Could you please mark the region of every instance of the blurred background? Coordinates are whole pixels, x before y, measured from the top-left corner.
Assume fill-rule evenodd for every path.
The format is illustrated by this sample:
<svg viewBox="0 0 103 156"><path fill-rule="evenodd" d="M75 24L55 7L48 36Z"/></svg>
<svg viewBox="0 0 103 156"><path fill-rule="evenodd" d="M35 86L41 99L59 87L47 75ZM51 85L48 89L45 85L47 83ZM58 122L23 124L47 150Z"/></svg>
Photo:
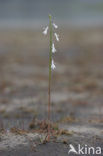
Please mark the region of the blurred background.
<svg viewBox="0 0 103 156"><path fill-rule="evenodd" d="M52 117L54 121L57 121L67 117L68 121L78 121L84 124L85 122L92 121L102 121L103 107L102 108L103 96L103 32L103 0L28 0L0 0L0 116L6 128L19 125L21 121L25 122L24 126L28 126L25 123L30 122L33 117L36 118L43 119L47 117L48 89L48 65L49 43L49 37L42 35L43 27L48 25L48 13L52 14L53 20L60 27L56 31L60 36L60 42L58 43L54 40L57 51L54 57L56 65L56 69L53 73L52 78Z"/></svg>
<svg viewBox="0 0 103 156"><path fill-rule="evenodd" d="M56 20L62 25L68 25L77 27L78 26L99 26L103 24L102 15L103 17L103 1L101 0L67 0L61 1L63 0L37 0L39 1L33 0L28 1L26 0L8 0L10 1L4 0L0 0L0 26L3 27L16 27L16 28L20 27L24 27L28 28L28 27L32 28L39 27L44 24L48 22L48 14L51 13L55 20Z"/></svg>

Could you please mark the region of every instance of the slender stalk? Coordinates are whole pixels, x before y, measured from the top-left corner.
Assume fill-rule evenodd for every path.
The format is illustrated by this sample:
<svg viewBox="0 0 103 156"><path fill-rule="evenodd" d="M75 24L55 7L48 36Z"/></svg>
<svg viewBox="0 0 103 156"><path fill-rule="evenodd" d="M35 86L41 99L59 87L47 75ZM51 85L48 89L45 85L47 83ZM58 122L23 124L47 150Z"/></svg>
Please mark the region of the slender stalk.
<svg viewBox="0 0 103 156"><path fill-rule="evenodd" d="M50 39L49 43L50 41L49 46L50 49L49 50L49 78L48 91L48 141L50 137L50 125L51 111L51 69L52 55L52 18L50 14L49 16L49 24L50 36L49 35Z"/></svg>

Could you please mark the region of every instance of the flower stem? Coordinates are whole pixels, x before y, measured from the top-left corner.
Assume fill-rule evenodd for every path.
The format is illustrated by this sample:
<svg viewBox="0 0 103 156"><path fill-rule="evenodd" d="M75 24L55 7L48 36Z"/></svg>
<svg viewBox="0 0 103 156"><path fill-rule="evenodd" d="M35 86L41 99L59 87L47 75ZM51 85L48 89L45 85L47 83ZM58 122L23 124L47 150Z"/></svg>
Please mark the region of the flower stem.
<svg viewBox="0 0 103 156"><path fill-rule="evenodd" d="M51 69L52 55L52 18L50 14L49 16L49 24L50 36L49 35L50 39L49 43L50 41L49 46L50 49L49 50L49 78L48 91L48 141L50 137L50 125L51 111Z"/></svg>

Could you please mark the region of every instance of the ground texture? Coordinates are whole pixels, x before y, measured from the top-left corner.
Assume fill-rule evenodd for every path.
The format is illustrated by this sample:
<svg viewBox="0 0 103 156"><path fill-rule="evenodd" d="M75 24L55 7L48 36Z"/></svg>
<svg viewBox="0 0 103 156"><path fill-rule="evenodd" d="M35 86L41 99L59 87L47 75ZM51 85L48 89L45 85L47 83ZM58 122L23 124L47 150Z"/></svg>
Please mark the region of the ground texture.
<svg viewBox="0 0 103 156"><path fill-rule="evenodd" d="M48 86L48 37L44 37L40 31L22 30L1 30L0 33L0 131L0 156L64 156L68 156L69 144L73 144L75 148L78 144L96 147L97 146L103 147L103 29L73 30L62 29L57 31L60 32L60 42L56 44L57 52L54 57L57 69L52 73L52 121L58 125L58 129L64 131L63 134L57 136L56 139L51 139L50 143L44 143L43 140L46 134L34 132L35 127L31 126L36 119L44 121L47 117ZM15 129L19 129L19 133L14 130ZM73 156L73 152L69 155ZM20 131L24 130L24 132Z"/></svg>

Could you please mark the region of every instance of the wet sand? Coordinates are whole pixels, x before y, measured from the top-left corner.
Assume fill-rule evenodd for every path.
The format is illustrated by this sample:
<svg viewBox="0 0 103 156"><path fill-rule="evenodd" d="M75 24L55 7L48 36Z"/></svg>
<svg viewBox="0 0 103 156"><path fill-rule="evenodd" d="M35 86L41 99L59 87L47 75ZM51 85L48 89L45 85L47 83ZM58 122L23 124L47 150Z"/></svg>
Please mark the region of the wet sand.
<svg viewBox="0 0 103 156"><path fill-rule="evenodd" d="M47 117L48 86L48 37L44 37L40 31L40 30L35 31L25 30L1 30L0 33L0 124L1 129L9 130L10 135L5 139L1 131L0 137L0 156L8 155L12 156L17 155L37 156L48 155L55 156L57 155L64 156L68 155L69 144L71 143L76 146L80 143L84 145L84 144L103 147L103 140L102 136L103 132L103 85L103 51L102 53L103 45L103 28L96 29L80 30L62 29L57 31L60 32L60 42L56 44L57 50L55 57L56 65L56 69L52 75L52 120L56 123L58 123L59 128L67 130L72 134L68 135L59 136L56 142L52 141L46 144L41 144L37 146L32 151L29 141L24 145L22 141L22 137L10 133L10 129L13 127L28 130L31 122L34 117L40 120L45 120ZM9 138L13 138L13 135L17 137L17 141L21 143L14 146L7 146ZM64 144L64 140L65 139L67 144ZM25 136L23 138L25 141ZM35 139L33 142L35 143Z"/></svg>

